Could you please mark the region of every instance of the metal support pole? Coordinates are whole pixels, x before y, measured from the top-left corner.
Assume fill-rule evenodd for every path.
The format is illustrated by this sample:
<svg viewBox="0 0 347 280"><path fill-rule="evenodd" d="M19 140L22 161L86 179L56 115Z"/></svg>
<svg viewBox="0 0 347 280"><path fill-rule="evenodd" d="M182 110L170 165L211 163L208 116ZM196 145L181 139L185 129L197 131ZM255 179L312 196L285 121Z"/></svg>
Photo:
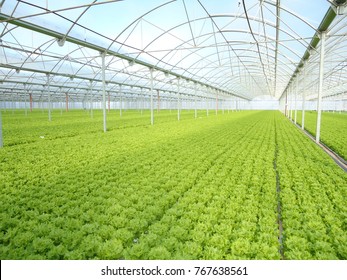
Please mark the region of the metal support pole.
<svg viewBox="0 0 347 280"><path fill-rule="evenodd" d="M157 90L157 113L159 113L160 109L160 99L159 90Z"/></svg>
<svg viewBox="0 0 347 280"><path fill-rule="evenodd" d="M170 114L171 116L173 104L174 102L173 103L173 98L170 94L169 100L169 104Z"/></svg>
<svg viewBox="0 0 347 280"><path fill-rule="evenodd" d="M290 91L290 120L293 120L293 91L291 86Z"/></svg>
<svg viewBox="0 0 347 280"><path fill-rule="evenodd" d="M289 120L290 118L290 90L288 87L287 92L287 116Z"/></svg>
<svg viewBox="0 0 347 280"><path fill-rule="evenodd" d="M86 94L84 94L82 102L82 106L83 110L86 110L87 109L87 105L85 104L87 103L86 101L87 97Z"/></svg>
<svg viewBox="0 0 347 280"><path fill-rule="evenodd" d="M28 113L27 106L27 96L24 95L24 97L25 105L24 103L25 109L25 115L26 117Z"/></svg>
<svg viewBox="0 0 347 280"><path fill-rule="evenodd" d="M38 104L38 108L41 109L42 114L43 112L43 108L42 97L42 93L39 98Z"/></svg>
<svg viewBox="0 0 347 280"><path fill-rule="evenodd" d="M48 99L48 120L51 121L51 101L50 86L50 79L48 74L47 77L47 83Z"/></svg>
<svg viewBox="0 0 347 280"><path fill-rule="evenodd" d="M297 75L296 80L296 82L294 94L295 94L294 99L294 111L295 109L294 116L294 122L296 125L297 121L297 102L298 86L298 79L299 79Z"/></svg>
<svg viewBox="0 0 347 280"><path fill-rule="evenodd" d="M216 111L215 112L217 116L218 113L218 101L219 103L218 98L218 90L216 93Z"/></svg>
<svg viewBox="0 0 347 280"><path fill-rule="evenodd" d="M139 104L141 104L140 100L140 96L139 94L135 100L136 106L137 111L140 112L141 108L140 109L141 105Z"/></svg>
<svg viewBox="0 0 347 280"><path fill-rule="evenodd" d="M321 111L322 93L323 87L324 69L324 65L325 45L325 41L326 33L322 31L321 36L321 44L320 57L319 76L319 84L318 95L317 114L317 118L316 137L316 143L319 143L320 139L321 119Z"/></svg>
<svg viewBox="0 0 347 280"><path fill-rule="evenodd" d="M290 87L287 89L287 94L288 100L287 98L288 110L288 119L290 119L291 104Z"/></svg>
<svg viewBox="0 0 347 280"><path fill-rule="evenodd" d="M4 147L3 146L3 140L2 125L2 114L0 110L0 148Z"/></svg>
<svg viewBox="0 0 347 280"><path fill-rule="evenodd" d="M60 98L60 115L62 115L63 109L63 102L64 96L63 98L62 88L60 88L60 96L59 94Z"/></svg>
<svg viewBox="0 0 347 280"><path fill-rule="evenodd" d="M14 98L14 94L12 90L11 93L12 91L11 96L11 100L12 114L14 114L15 105Z"/></svg>
<svg viewBox="0 0 347 280"><path fill-rule="evenodd" d="M151 80L150 84L151 90L150 102L151 118L151 125L154 125L154 114L153 109L154 111L153 92L153 70L154 69L150 68L150 76Z"/></svg>
<svg viewBox="0 0 347 280"><path fill-rule="evenodd" d="M177 84L178 89L177 91L178 95L177 100L177 115L178 113L177 117L178 121L180 121L181 115L181 102L180 87L180 80L178 77Z"/></svg>
<svg viewBox="0 0 347 280"><path fill-rule="evenodd" d="M110 112L110 92L108 92L108 112Z"/></svg>
<svg viewBox="0 0 347 280"><path fill-rule="evenodd" d="M92 81L90 81L89 89L90 93L90 115L92 119L93 117L93 100L92 85Z"/></svg>
<svg viewBox="0 0 347 280"><path fill-rule="evenodd" d="M285 116L288 117L288 93L286 90L285 95Z"/></svg>
<svg viewBox="0 0 347 280"><path fill-rule="evenodd" d="M141 88L141 100L142 98L141 102L142 100L141 111L141 115L143 115L144 103L143 88Z"/></svg>
<svg viewBox="0 0 347 280"><path fill-rule="evenodd" d="M302 96L302 123L301 127L303 131L305 128L305 103L306 95L305 97L306 85L306 66L304 69L303 85Z"/></svg>
<svg viewBox="0 0 347 280"><path fill-rule="evenodd" d="M195 101L194 99L195 105L194 103L195 107L195 120L197 117L197 83L194 83L194 87L195 97Z"/></svg>
<svg viewBox="0 0 347 280"><path fill-rule="evenodd" d="M103 129L105 133L107 131L106 114L106 89L105 72L106 68L105 63L105 58L106 54L104 51L102 54L101 52L102 66L102 84L103 102L102 106L103 110Z"/></svg>

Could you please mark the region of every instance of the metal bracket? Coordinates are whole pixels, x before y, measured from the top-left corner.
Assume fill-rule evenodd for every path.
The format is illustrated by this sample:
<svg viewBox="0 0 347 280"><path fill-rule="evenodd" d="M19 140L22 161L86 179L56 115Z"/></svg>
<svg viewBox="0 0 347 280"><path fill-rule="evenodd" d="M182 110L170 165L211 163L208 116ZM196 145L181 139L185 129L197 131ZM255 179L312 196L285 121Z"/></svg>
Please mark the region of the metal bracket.
<svg viewBox="0 0 347 280"><path fill-rule="evenodd" d="M5 1L6 0L2 0L0 3L0 12L2 8Z"/></svg>
<svg viewBox="0 0 347 280"><path fill-rule="evenodd" d="M63 47L65 43L66 39L65 37L63 38L57 39L57 42L60 47Z"/></svg>
<svg viewBox="0 0 347 280"><path fill-rule="evenodd" d="M339 1L341 2L335 1L329 1L331 4L332 9L333 9L337 16L338 15L343 15L347 14L347 2L345 1Z"/></svg>

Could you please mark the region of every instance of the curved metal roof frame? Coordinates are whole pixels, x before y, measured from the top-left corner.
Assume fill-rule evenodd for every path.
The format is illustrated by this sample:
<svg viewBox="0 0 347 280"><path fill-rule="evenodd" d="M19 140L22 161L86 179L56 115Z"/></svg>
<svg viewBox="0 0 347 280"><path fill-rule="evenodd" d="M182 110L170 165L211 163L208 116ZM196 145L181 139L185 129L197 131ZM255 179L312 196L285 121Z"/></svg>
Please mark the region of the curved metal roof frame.
<svg viewBox="0 0 347 280"><path fill-rule="evenodd" d="M293 83L297 76L305 72L311 71L310 78L310 82L311 86L309 88L315 87L318 83L318 66L320 54L320 36L322 32L327 33L326 43L325 60L327 65L324 70L325 89L324 92L330 92L332 87L327 82L329 76L332 77L337 73L340 77L332 78L339 80L341 84L347 84L347 79L342 80L342 76L347 77L341 73L346 72L346 65L344 65L337 71L333 70L339 65L347 62L346 56L343 56L343 48L346 52L347 44L346 45L347 27L346 23L347 19L347 10L346 1L341 1L340 5L332 6L329 8L311 41L309 46L293 74L286 88L283 92L281 98ZM335 51L339 48L341 49L337 52Z"/></svg>
<svg viewBox="0 0 347 280"><path fill-rule="evenodd" d="M169 73L170 71L165 70L155 66L148 63L143 62L139 63L137 60L136 63L144 66L149 69L154 69L164 73ZM134 60L131 58L117 53L111 52L115 57L119 57L124 60L131 62ZM52 32L41 27L35 26L31 24L29 28L35 29L40 28L44 33L48 32L46 33ZM73 76L76 74L69 74L71 75L66 74L62 74L51 72L45 72L48 74L66 76ZM173 73L173 76L182 77L183 79L187 79L192 80L175 73ZM102 48L100 48L94 45L90 45L89 47L93 47L96 49L102 50ZM12 67L15 69L25 69L22 67L23 68L16 67ZM70 38L68 39L74 42L74 38ZM78 42L83 45L85 44L82 42ZM21 22L20 24L27 24L22 22ZM26 69L24 70L30 71L30 69ZM4 15L0 15L1 18ZM34 71L35 72L33 68L32 71ZM54 34L57 35L57 33ZM65 58L65 57L66 56L62 57ZM99 71L100 73L100 68ZM41 71L44 72L46 71ZM197 82L199 81L194 81Z"/></svg>
<svg viewBox="0 0 347 280"><path fill-rule="evenodd" d="M246 7L245 9L245 15L217 15L211 16L207 12L208 16L197 18L193 20L189 20L171 28L171 29L165 31L161 34L155 38L148 44L144 48L144 52L152 44L156 41L161 37L167 34L170 34L173 30L178 28L184 25L188 25L190 26L193 22L202 20L211 19L212 23L216 25L218 29L218 33L223 33L228 31L222 30L218 28L218 27L215 23L214 18L219 17L225 17L238 19L242 18L244 19L248 19L247 14ZM193 45L188 43L192 40L194 43L195 48L195 42L199 37L206 36L210 35L212 37L216 33L212 33L208 34L204 34L190 38L188 41L184 41L179 45L171 50L175 51L181 48L184 44ZM295 17L299 20L306 24L316 31L315 27L314 27L306 21L292 12L287 9L280 7L282 10L287 12ZM264 20L253 18L252 20L274 28L276 28L276 25L271 23ZM264 37L260 34L255 34L252 30L243 32L254 35L260 36L265 38L265 43L268 38L265 33ZM295 37L286 31L281 29L281 31L288 35L291 38L295 39ZM173 68L178 66L179 64L185 58L181 58L183 59L175 64ZM300 57L300 54L297 54L294 50L290 50L298 57ZM172 53L168 51L168 53L164 58ZM130 24L127 28L131 28ZM202 57L202 59L206 59L206 57ZM164 59L161 59L158 63L162 61ZM260 52L259 47L257 52ZM201 2L199 1L200 5L202 6ZM141 55L139 54L136 58L137 58ZM308 43L304 46L307 47ZM238 32L242 32L240 29ZM295 31L291 30L292 31L296 34ZM199 61L195 62L199 64ZM125 31L123 29L122 33ZM191 53L196 53L195 51ZM188 53L187 57L190 55ZM274 4L272 3L268 1L269 3ZM136 22L131 23L135 24ZM141 18L137 19L140 20ZM260 58L261 61L261 55Z"/></svg>
<svg viewBox="0 0 347 280"><path fill-rule="evenodd" d="M333 95L346 89L346 34L347 26L345 1L333 2L320 25L316 26L301 10L294 11L282 5L280 1L265 0L261 1L249 0L240 2L236 13L216 13L210 0L195 0L188 3L183 0L166 0L141 1L141 5L148 5L147 11L132 18L128 24L111 37L98 28L94 30L83 22L83 18L94 13L93 7L105 7L116 8L120 0L103 1L94 0L87 4L66 4L66 7L50 10L32 0L17 0L12 11L7 14L0 14L0 22L4 28L0 32L0 52L4 54L0 61L0 91L9 85L16 91L18 85L25 85L25 91L32 90L40 84L45 85L48 75L52 88L78 89L82 93L92 85L97 92L101 91L101 64L99 52L106 52L106 76L107 90L116 92L120 84L134 90L142 88L150 89L150 70L155 69L154 84L156 90L177 91L176 84L172 79L182 79L180 90L182 94L194 94L190 86L191 82L210 89L210 96L218 93L250 100L258 95L271 94L279 99L290 88L299 75L303 75L303 68L312 69L306 84L307 88L313 87L318 78L318 69L314 66L318 61L319 33L327 30L327 58L325 80L327 94ZM32 18L53 15L68 23L63 33L48 27L40 26L32 22ZM152 15L166 7L180 8L183 17L164 26ZM137 46L136 31L144 21L157 29L152 35L141 29L141 35L148 37L145 46ZM72 31L77 28L81 28L108 42L101 44L75 37ZM17 16L17 9L28 6L35 8L35 12ZM31 31L44 39L28 44L28 36ZM303 26L306 31L311 30L314 34L307 34L291 25L291 19ZM160 47L160 43L174 37L172 47ZM4 0L0 9L10 10L9 0ZM66 16L67 12L77 11L72 19ZM194 5L200 9L195 11L191 10ZM57 50L56 41L61 48Z"/></svg>
<svg viewBox="0 0 347 280"><path fill-rule="evenodd" d="M181 49L185 44L192 45L188 42L194 41L205 36L209 36L211 37L215 35L215 33L208 33L206 34L200 35L183 42L179 45L174 48L166 54L163 58L170 55L171 53ZM181 26L186 25L192 22L186 22L176 26L175 26L161 34L152 40L149 44L144 47L145 51L153 43L161 37L171 32L175 29ZM172 66L172 71L174 68L178 68L178 65L190 56L198 53L201 47L196 47L196 50L192 51L184 57L177 61L175 65ZM214 55L213 53L207 56L200 56L201 58L200 60L196 60L193 65L189 66L188 68L184 70L183 75L189 74L187 69L191 70L195 65L200 63L204 60L209 59L207 58ZM251 32L246 30L234 30L236 31L228 30L224 30L219 32L221 33L232 32L236 32L248 34L251 34ZM293 50L281 43L280 44L285 48L289 50L299 58L301 56ZM244 63L244 61L240 60L240 55L237 56L237 58L245 68L247 72L249 69ZM264 37L266 41L270 37L261 35L263 34L255 34L259 37ZM214 84L214 82L206 79L206 83ZM230 17L229 15L218 15L218 17ZM206 18L201 18L194 20L196 21L206 19L210 17L204 17ZM294 66L295 62L288 59ZM259 48L257 54L262 53ZM295 38L290 34L286 32L290 37ZM232 50L234 53L234 48L233 48L228 45ZM263 53L265 54L269 57L269 53ZM159 64L163 59L162 59L157 63ZM222 53L218 50L218 54ZM253 73L249 73L251 77ZM215 46L219 47L218 46L217 42ZM235 17L233 14L231 17ZM279 52L281 55L283 53ZM286 56L283 54L284 58ZM212 63L214 61L209 61ZM259 20L255 20L259 22ZM243 42L246 43L246 41ZM219 63L220 65L220 60Z"/></svg>

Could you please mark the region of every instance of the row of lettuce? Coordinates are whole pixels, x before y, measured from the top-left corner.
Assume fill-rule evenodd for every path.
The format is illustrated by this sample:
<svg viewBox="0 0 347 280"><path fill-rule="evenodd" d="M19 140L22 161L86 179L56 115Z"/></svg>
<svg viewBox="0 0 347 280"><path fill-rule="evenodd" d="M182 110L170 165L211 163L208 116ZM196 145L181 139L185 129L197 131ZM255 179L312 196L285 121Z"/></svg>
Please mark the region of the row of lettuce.
<svg viewBox="0 0 347 280"><path fill-rule="evenodd" d="M289 122L277 122L277 130L279 155L277 160L280 177L282 216L284 231L284 247L285 257L289 259L347 259L347 207L345 200L347 193L347 174L335 164L319 147L315 145L298 130L293 128Z"/></svg>
<svg viewBox="0 0 347 280"><path fill-rule="evenodd" d="M321 129L321 134L320 139L322 143L323 143L335 152L344 159L347 160L347 112L322 112ZM305 128L311 135L316 136L317 111L306 111L305 114ZM302 112L298 110L297 115L297 121L300 126L302 125Z"/></svg>
<svg viewBox="0 0 347 280"><path fill-rule="evenodd" d="M4 148L0 152L1 211L0 252L1 259L282 259L347 259L346 206L343 199L347 195L346 176L328 157L298 131L279 112L235 112L208 118L175 122L164 122L155 126L133 126L122 130L116 129L105 133L82 133L73 137L63 137ZM283 252L280 252L278 206L279 202L281 206L281 222L283 226ZM85 129L77 126L75 130Z"/></svg>

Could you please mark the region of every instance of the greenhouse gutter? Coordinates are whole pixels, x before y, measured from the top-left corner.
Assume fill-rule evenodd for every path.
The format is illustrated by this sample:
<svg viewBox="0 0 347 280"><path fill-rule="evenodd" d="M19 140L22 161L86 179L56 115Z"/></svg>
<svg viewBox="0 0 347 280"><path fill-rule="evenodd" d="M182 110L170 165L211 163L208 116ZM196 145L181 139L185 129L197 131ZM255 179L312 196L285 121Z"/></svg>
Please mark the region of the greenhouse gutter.
<svg viewBox="0 0 347 280"><path fill-rule="evenodd" d="M315 138L312 134L307 131L302 129L298 124L294 123L294 121L290 120L295 126L307 136L316 144L326 152L346 173L347 171L347 162L340 156L332 150L327 146L321 142L317 143Z"/></svg>
<svg viewBox="0 0 347 280"><path fill-rule="evenodd" d="M215 89L224 93L244 99L249 101L252 99L233 93L229 92L220 88L215 87L197 80L190 78L184 76L151 64L128 56L102 47L70 36L67 36L63 34L35 24L31 23L18 19L13 18L5 14L0 13L0 22L6 22L30 30L58 39L58 40L63 38L67 41L71 43L91 49L98 51L101 53L106 53L113 56L126 60L132 63L138 64L160 72L169 74L173 76L205 86L211 88Z"/></svg>

